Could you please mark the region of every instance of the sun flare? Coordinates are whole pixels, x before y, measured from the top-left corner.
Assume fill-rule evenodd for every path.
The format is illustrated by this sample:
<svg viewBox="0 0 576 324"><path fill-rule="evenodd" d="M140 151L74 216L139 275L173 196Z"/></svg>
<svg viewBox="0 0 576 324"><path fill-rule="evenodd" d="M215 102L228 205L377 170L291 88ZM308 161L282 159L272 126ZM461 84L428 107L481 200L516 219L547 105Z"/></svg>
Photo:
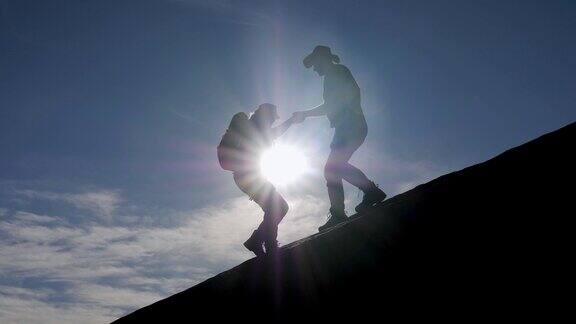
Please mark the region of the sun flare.
<svg viewBox="0 0 576 324"><path fill-rule="evenodd" d="M276 185L284 185L292 183L299 179L303 174L309 171L308 161L302 151L293 146L281 144L277 144L262 154L260 163L262 175L271 182Z"/></svg>

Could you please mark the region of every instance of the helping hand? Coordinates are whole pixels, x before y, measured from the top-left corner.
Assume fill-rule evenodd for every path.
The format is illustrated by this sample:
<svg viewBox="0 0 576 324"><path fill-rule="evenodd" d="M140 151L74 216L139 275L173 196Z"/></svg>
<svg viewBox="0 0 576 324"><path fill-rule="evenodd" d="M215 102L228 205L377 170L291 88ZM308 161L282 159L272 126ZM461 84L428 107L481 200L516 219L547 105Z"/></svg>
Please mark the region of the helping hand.
<svg viewBox="0 0 576 324"><path fill-rule="evenodd" d="M291 118L292 122L296 124L302 123L306 118L305 113L303 112L294 112Z"/></svg>

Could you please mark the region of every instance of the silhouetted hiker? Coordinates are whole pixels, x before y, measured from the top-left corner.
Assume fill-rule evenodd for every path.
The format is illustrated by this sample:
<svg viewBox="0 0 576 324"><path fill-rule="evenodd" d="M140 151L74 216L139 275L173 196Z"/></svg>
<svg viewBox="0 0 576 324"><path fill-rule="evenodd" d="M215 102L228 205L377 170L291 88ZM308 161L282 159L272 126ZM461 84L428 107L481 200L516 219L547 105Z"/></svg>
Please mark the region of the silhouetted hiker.
<svg viewBox="0 0 576 324"><path fill-rule="evenodd" d="M364 141L367 135L367 124L361 106L360 90L354 78L348 68L341 64L338 56L331 53L330 47L324 46L316 46L311 54L305 57L303 63L306 68L314 67L314 71L324 78L323 104L307 111L296 112L293 116L295 122L302 122L305 118L315 116L327 116L330 122L331 127L335 129L333 139L330 145L331 151L325 166L324 173L327 184L330 205L330 218L319 230L324 230L346 220L344 201L343 179L362 190L364 194L362 202L356 207L356 211L360 212L366 208L385 199L386 195L374 182L370 181L362 171L347 162Z"/></svg>
<svg viewBox="0 0 576 324"><path fill-rule="evenodd" d="M276 127L272 128L273 123L278 119L277 107L268 103L260 105L249 118L243 113L238 113L234 116L226 133L223 137L218 149L218 155L221 166L227 170L233 171L233 178L238 187L263 209L264 213L263 221L243 245L258 256L264 255L263 244L267 254L274 253L278 250L277 235L278 225L288 211L288 205L272 184L261 176L259 165L259 159L263 150L270 147L275 139L281 135L292 125L293 117Z"/></svg>

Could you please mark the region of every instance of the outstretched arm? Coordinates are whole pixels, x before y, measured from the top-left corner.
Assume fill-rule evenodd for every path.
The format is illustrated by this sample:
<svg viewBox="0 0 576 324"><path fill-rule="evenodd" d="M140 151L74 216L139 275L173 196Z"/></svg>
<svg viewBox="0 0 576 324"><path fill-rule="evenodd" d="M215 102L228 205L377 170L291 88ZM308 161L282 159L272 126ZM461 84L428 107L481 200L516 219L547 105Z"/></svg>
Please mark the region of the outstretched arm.
<svg viewBox="0 0 576 324"><path fill-rule="evenodd" d="M327 107L326 103L324 103L312 109L305 111L301 112L303 113L305 117L313 117L326 115L327 111Z"/></svg>
<svg viewBox="0 0 576 324"><path fill-rule="evenodd" d="M295 112L293 115L294 121L295 123L299 123L303 122L305 118L310 117L322 116L327 114L327 107L326 103L324 103L312 109L304 111Z"/></svg>
<svg viewBox="0 0 576 324"><path fill-rule="evenodd" d="M291 117L278 126L275 127L271 129L271 131L273 139L275 139L279 137L292 125L294 121L294 117Z"/></svg>

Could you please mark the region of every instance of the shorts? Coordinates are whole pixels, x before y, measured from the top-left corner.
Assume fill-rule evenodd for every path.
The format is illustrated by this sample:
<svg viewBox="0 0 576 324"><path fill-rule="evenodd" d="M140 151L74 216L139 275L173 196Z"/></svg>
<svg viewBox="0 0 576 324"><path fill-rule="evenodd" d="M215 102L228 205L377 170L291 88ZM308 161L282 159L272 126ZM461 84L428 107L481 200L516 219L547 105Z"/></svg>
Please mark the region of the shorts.
<svg viewBox="0 0 576 324"><path fill-rule="evenodd" d="M354 151L362 145L367 135L367 127L365 122L361 123L359 122L355 123L340 125L335 127L335 131L330 147L333 150L345 149Z"/></svg>

